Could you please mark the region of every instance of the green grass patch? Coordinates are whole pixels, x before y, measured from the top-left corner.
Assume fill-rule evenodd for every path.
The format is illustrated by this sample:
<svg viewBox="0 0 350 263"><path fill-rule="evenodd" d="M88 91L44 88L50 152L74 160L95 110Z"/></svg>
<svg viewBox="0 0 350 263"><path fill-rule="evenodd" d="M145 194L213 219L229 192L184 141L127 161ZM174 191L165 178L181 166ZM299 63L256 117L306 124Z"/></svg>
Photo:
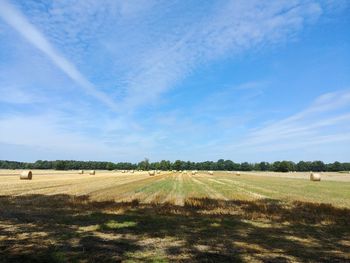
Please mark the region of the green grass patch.
<svg viewBox="0 0 350 263"><path fill-rule="evenodd" d="M120 222L113 220L109 220L109 221L105 223L102 225L102 229L108 229L113 230L117 229L128 228L137 226L137 222L129 221Z"/></svg>

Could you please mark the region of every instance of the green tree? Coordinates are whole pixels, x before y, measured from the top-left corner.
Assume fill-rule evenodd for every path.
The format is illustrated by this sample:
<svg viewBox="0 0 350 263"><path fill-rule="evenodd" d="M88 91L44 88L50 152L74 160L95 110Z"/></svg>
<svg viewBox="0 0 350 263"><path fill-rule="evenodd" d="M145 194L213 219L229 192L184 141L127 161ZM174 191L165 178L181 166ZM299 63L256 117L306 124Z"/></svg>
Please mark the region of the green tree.
<svg viewBox="0 0 350 263"><path fill-rule="evenodd" d="M343 170L343 165L339 162L337 161L329 165L330 166L330 170L333 171L337 172L340 171L345 170L344 168Z"/></svg>
<svg viewBox="0 0 350 263"><path fill-rule="evenodd" d="M321 161L315 161L313 162L312 162L311 166L311 170L314 171L319 171L317 172L324 171L326 170L326 168L325 164Z"/></svg>
<svg viewBox="0 0 350 263"><path fill-rule="evenodd" d="M115 168L115 164L111 162L109 162L108 164L107 162L106 169L109 170L114 170Z"/></svg>
<svg viewBox="0 0 350 263"><path fill-rule="evenodd" d="M54 169L59 170L65 170L66 168L66 162L62 160L58 160L55 162Z"/></svg>
<svg viewBox="0 0 350 263"><path fill-rule="evenodd" d="M144 160L138 163L137 168L143 170L149 170L150 166L149 160L150 159L146 158Z"/></svg>
<svg viewBox="0 0 350 263"><path fill-rule="evenodd" d="M179 160L176 160L173 165L173 168L176 170L182 170L183 165L183 161Z"/></svg>
<svg viewBox="0 0 350 263"><path fill-rule="evenodd" d="M293 170L294 169L293 164L292 162L286 161L281 161L283 162L279 162L279 164L276 168L276 171L283 172L288 172Z"/></svg>
<svg viewBox="0 0 350 263"><path fill-rule="evenodd" d="M224 159L219 159L217 162L217 170L225 170L225 163Z"/></svg>
<svg viewBox="0 0 350 263"><path fill-rule="evenodd" d="M267 162L261 162L259 163L260 171L268 171L270 168L270 164Z"/></svg>
<svg viewBox="0 0 350 263"><path fill-rule="evenodd" d="M243 171L251 171L253 170L253 166L247 162L242 162L244 163L241 163L240 169Z"/></svg>
<svg viewBox="0 0 350 263"><path fill-rule="evenodd" d="M224 170L230 171L234 170L234 162L230 160L225 160L224 163Z"/></svg>

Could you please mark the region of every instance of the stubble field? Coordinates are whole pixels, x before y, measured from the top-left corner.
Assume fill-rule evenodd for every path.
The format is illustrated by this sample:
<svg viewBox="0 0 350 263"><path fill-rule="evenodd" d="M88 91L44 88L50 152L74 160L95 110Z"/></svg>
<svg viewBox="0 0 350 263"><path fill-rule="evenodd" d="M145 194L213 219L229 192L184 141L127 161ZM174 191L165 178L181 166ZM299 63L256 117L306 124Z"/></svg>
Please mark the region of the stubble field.
<svg viewBox="0 0 350 263"><path fill-rule="evenodd" d="M19 171L1 170L0 175L0 262L34 261L39 262L119 262L164 262L173 261L192 262L197 261L204 262L346 262L350 260L350 174L330 173L323 174L321 182L309 182L307 173L286 174L268 173L242 173L239 177L233 173L217 172L212 175L205 173L191 174L164 172L155 176L150 176L145 172L136 172L132 174L124 174L119 172L97 171L96 175L78 175L76 171L33 171L33 181L19 180Z"/></svg>

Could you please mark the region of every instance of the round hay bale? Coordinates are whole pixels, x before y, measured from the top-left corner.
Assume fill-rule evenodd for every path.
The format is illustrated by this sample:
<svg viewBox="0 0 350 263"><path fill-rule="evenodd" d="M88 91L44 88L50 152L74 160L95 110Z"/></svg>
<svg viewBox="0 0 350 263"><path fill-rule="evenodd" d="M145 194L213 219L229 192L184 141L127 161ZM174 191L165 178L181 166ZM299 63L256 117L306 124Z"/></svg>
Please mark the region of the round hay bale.
<svg viewBox="0 0 350 263"><path fill-rule="evenodd" d="M23 171L20 175L20 179L23 180L32 180L32 171Z"/></svg>
<svg viewBox="0 0 350 263"><path fill-rule="evenodd" d="M240 176L242 174L238 171L234 174L236 174L236 176Z"/></svg>
<svg viewBox="0 0 350 263"><path fill-rule="evenodd" d="M212 175L215 173L212 171L208 171L209 174Z"/></svg>
<svg viewBox="0 0 350 263"><path fill-rule="evenodd" d="M152 171L148 171L148 172L150 176L154 176L155 175L155 171L153 169Z"/></svg>
<svg viewBox="0 0 350 263"><path fill-rule="evenodd" d="M134 173L134 170L130 170L130 173Z"/></svg>
<svg viewBox="0 0 350 263"><path fill-rule="evenodd" d="M310 180L313 181L321 181L321 175L319 173L315 173L311 172L310 175Z"/></svg>
<svg viewBox="0 0 350 263"><path fill-rule="evenodd" d="M88 173L91 175L95 175L95 170L92 170Z"/></svg>
<svg viewBox="0 0 350 263"><path fill-rule="evenodd" d="M159 174L162 172L159 170L156 172Z"/></svg>
<svg viewBox="0 0 350 263"><path fill-rule="evenodd" d="M84 174L84 171L83 170L79 170L79 174Z"/></svg>
<svg viewBox="0 0 350 263"><path fill-rule="evenodd" d="M194 170L194 171L191 172L192 175L194 175L198 172Z"/></svg>

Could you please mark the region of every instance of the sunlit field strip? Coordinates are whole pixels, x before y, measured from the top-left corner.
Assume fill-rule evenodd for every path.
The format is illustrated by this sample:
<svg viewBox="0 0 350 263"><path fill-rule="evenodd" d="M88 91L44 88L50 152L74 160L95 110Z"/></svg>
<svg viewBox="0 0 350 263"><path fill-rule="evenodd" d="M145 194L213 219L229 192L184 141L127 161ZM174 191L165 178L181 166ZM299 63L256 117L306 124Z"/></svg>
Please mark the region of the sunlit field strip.
<svg viewBox="0 0 350 263"><path fill-rule="evenodd" d="M329 203L339 206L350 207L350 182L327 181L314 182L304 179L300 179L257 175L242 172L239 177L233 173L215 172L213 176L201 171L193 176L190 172L184 174L180 173L165 172L150 177L147 172L128 174L117 172L97 171L97 175L78 175L77 172L35 171L34 179L30 181L20 181L18 175L0 175L0 195L18 195L41 194L45 195L66 194L79 196L86 195L92 200L102 200L129 201L135 199L147 203L155 202L162 203L168 202L183 205L186 199L207 197L216 199L229 200L236 199L243 200L268 199L292 201L296 200Z"/></svg>
<svg viewBox="0 0 350 263"><path fill-rule="evenodd" d="M350 202L349 198L344 198L350 194L350 183L348 182L325 181L319 182L312 182L308 180L302 179L283 178L279 177L275 178L271 177L258 176L243 174L239 176L228 174L217 175L217 181L225 182L229 185L237 185L249 191L257 193L273 199L297 200L318 202L333 203L343 206L350 206Z"/></svg>
<svg viewBox="0 0 350 263"><path fill-rule="evenodd" d="M50 175L46 176L37 176L34 180L26 182L21 181L16 178L17 180L13 182L13 178L7 183L2 183L1 186L2 190L1 193L15 195L29 193L31 194L36 193L48 194L59 193L68 193L72 194L73 188L75 193L79 195L86 194L91 191L103 188L105 186L122 183L125 181L130 181L137 180L140 176L121 176L115 175L111 176L95 175L97 176L83 175L84 176L78 175ZM2 178L3 181L6 178Z"/></svg>

